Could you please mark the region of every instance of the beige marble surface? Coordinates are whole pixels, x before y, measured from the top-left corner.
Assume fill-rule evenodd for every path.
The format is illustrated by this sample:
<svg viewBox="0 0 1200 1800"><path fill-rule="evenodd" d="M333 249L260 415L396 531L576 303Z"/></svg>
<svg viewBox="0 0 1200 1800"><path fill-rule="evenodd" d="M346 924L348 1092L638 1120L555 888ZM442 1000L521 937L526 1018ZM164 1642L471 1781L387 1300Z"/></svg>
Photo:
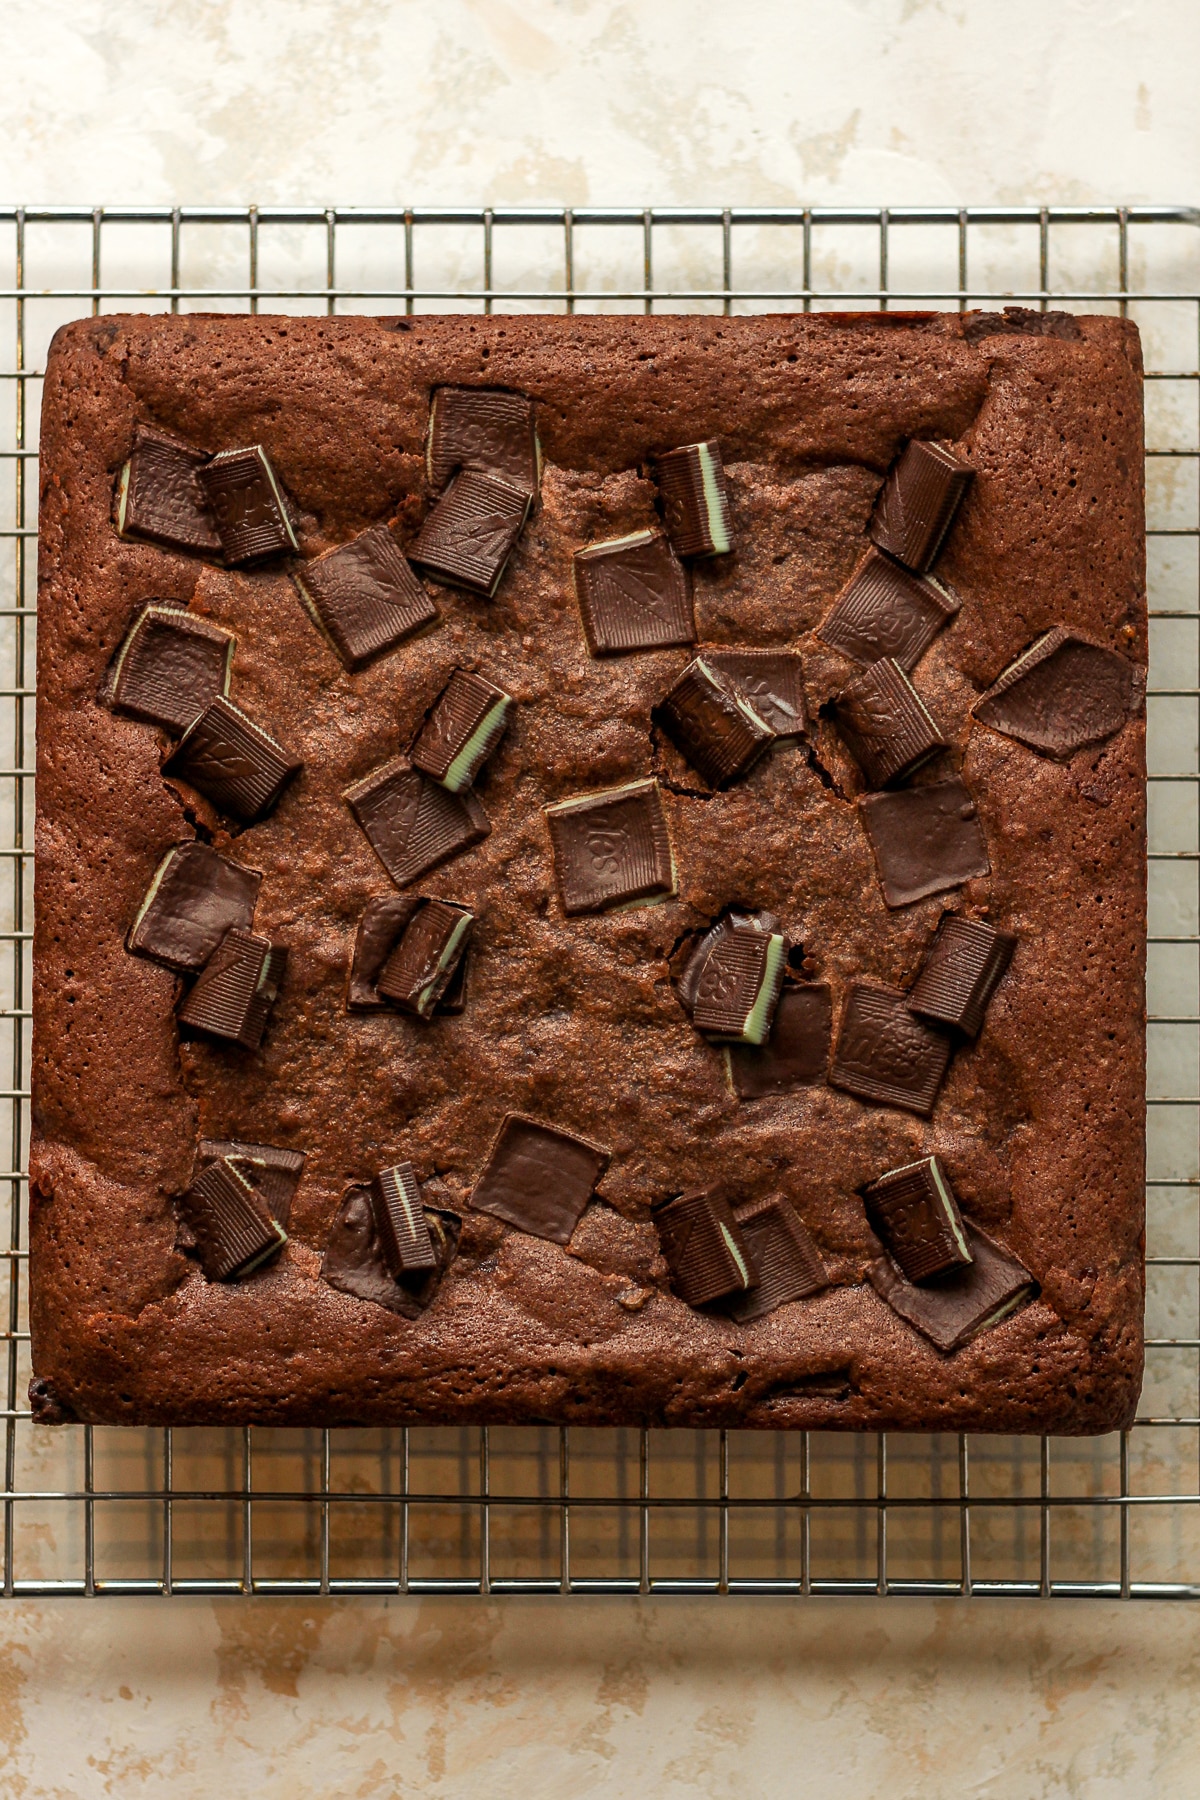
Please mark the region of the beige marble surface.
<svg viewBox="0 0 1200 1800"><path fill-rule="evenodd" d="M1182 0L640 0L7 0L0 112L0 193L13 201L671 202L1200 200L1194 93L1200 54L1200 5ZM9 1603L0 1613L0 1791L21 1800L391 1797L637 1797L979 1796L991 1800L1189 1800L1200 1788L1200 1610L1078 1603L466 1601Z"/></svg>

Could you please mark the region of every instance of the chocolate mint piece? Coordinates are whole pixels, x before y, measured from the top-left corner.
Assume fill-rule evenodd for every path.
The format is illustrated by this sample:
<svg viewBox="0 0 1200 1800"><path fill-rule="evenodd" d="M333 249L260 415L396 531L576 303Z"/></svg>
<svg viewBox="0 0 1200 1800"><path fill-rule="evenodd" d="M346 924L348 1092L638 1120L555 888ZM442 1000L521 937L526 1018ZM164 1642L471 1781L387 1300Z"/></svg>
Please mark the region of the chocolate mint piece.
<svg viewBox="0 0 1200 1800"><path fill-rule="evenodd" d="M209 460L209 454L151 426L136 425L133 449L120 474L116 496L116 524L120 537L147 541L165 548L215 557L221 555L221 541L200 478L200 470Z"/></svg>
<svg viewBox="0 0 1200 1800"><path fill-rule="evenodd" d="M583 1138L511 1113L505 1119L470 1200L474 1208L500 1218L524 1232L564 1244L568 1242L611 1155Z"/></svg>
<svg viewBox="0 0 1200 1800"><path fill-rule="evenodd" d="M176 1013L180 1022L206 1034L230 1041L252 1050L259 1047L271 1007L275 1002L286 968L287 948L272 945L268 939L236 927L228 931L179 1005Z"/></svg>
<svg viewBox="0 0 1200 1800"><path fill-rule="evenodd" d="M700 982L710 958L723 939L736 930L754 930L768 934L778 932L779 918L771 912L742 913L731 910L706 931L683 945L678 955L684 959L681 972L676 976L674 970L678 958L673 959L673 977L679 1002L691 1020L694 1016Z"/></svg>
<svg viewBox="0 0 1200 1800"><path fill-rule="evenodd" d="M699 1307L736 1295L742 1295L754 1286L757 1278L747 1244L727 1202L714 1191L702 1191L652 1205L652 1217L671 1273L673 1290L691 1307Z"/></svg>
<svg viewBox="0 0 1200 1800"><path fill-rule="evenodd" d="M679 750L711 786L720 787L747 773L771 744L775 734L735 681L710 664L705 657L697 657L686 667L662 701L653 710L653 718Z"/></svg>
<svg viewBox="0 0 1200 1800"><path fill-rule="evenodd" d="M560 802L545 809L552 840L558 884L567 915L598 911L605 907L675 894L676 886L674 861L658 783L652 778Z"/></svg>
<svg viewBox="0 0 1200 1800"><path fill-rule="evenodd" d="M164 596L140 602L136 605L130 615L123 634L107 666L105 673L97 690L97 703L110 708L113 702L114 678L121 649L123 648L146 613L154 609L164 610L179 614L188 614L189 601L171 596Z"/></svg>
<svg viewBox="0 0 1200 1800"><path fill-rule="evenodd" d="M689 577L663 532L644 530L626 536L594 543L574 553L574 576L585 636L593 657L693 643L696 636Z"/></svg>
<svg viewBox="0 0 1200 1800"><path fill-rule="evenodd" d="M932 567L973 475L973 468L936 443L916 440L909 443L890 468L877 499L868 532L876 545L912 570L922 574Z"/></svg>
<svg viewBox="0 0 1200 1800"><path fill-rule="evenodd" d="M234 1140L201 1139L198 1149L200 1166L223 1158L229 1161L252 1186L278 1223L286 1229L294 1195L302 1174L306 1159L305 1154L268 1145Z"/></svg>
<svg viewBox="0 0 1200 1800"><path fill-rule="evenodd" d="M807 713L803 686L801 657L794 652L778 650L706 648L703 653L705 663L731 681L778 738L802 736L807 728Z"/></svg>
<svg viewBox="0 0 1200 1800"><path fill-rule="evenodd" d="M220 452L203 469L199 476L215 519L226 562L239 566L284 551L298 552L300 547L293 523L289 501L262 445Z"/></svg>
<svg viewBox="0 0 1200 1800"><path fill-rule="evenodd" d="M906 778L947 744L902 668L886 657L872 664L843 690L835 702L838 728L870 787L881 788Z"/></svg>
<svg viewBox="0 0 1200 1800"><path fill-rule="evenodd" d="M192 615L179 605L151 603L138 608L107 674L99 697L115 710L159 726L177 736L185 731L215 697L227 694L235 642L233 634Z"/></svg>
<svg viewBox="0 0 1200 1800"><path fill-rule="evenodd" d="M907 1281L894 1261L885 1255L868 1266L867 1275L873 1286L894 1311L931 1341L943 1354L952 1354L1023 1306L1037 1294L1037 1283L1026 1267L972 1224L964 1220L966 1240L973 1261L933 1286L919 1286Z"/></svg>
<svg viewBox="0 0 1200 1800"><path fill-rule="evenodd" d="M885 1173L861 1190L869 1221L909 1281L918 1284L968 1264L971 1258L958 1205L947 1176L936 1155Z"/></svg>
<svg viewBox="0 0 1200 1800"><path fill-rule="evenodd" d="M930 577L914 574L875 548L871 548L817 634L826 642L862 663L871 664L888 657L910 673L941 629L955 616L961 607L957 597Z"/></svg>
<svg viewBox="0 0 1200 1800"><path fill-rule="evenodd" d="M412 764L454 794L469 786L503 734L513 703L511 697L478 675L462 669L455 670L417 736L411 752Z"/></svg>
<svg viewBox="0 0 1200 1800"><path fill-rule="evenodd" d="M1046 633L1019 657L972 709L980 721L1055 760L1067 760L1079 750L1116 734L1141 707L1145 691L1145 673L1125 658L1059 626Z"/></svg>
<svg viewBox="0 0 1200 1800"><path fill-rule="evenodd" d="M413 559L441 579L488 598L493 597L529 512L530 494L506 481L465 470L457 475L426 517L411 552Z"/></svg>
<svg viewBox="0 0 1200 1800"><path fill-rule="evenodd" d="M394 1279L435 1269L437 1260L421 1201L421 1190L411 1163L403 1162L376 1173L369 1188L377 1233L385 1264Z"/></svg>
<svg viewBox="0 0 1200 1800"><path fill-rule="evenodd" d="M183 974L199 972L230 928L250 929L262 875L234 863L204 843L189 841L171 848L160 863L126 937L126 950Z"/></svg>
<svg viewBox="0 0 1200 1800"><path fill-rule="evenodd" d="M389 875L401 887L487 837L491 828L480 804L470 791L456 796L412 767L406 758L396 757L345 791L343 796Z"/></svg>
<svg viewBox="0 0 1200 1800"><path fill-rule="evenodd" d="M732 549L732 533L725 473L718 441L711 440L671 450L656 459L658 480L662 498L666 529L677 553L683 556L723 555Z"/></svg>
<svg viewBox="0 0 1200 1800"><path fill-rule="evenodd" d="M946 913L909 998L911 1011L975 1038L982 1027L987 1004L1010 963L1017 941L1014 935L1000 931L985 922Z"/></svg>
<svg viewBox="0 0 1200 1800"><path fill-rule="evenodd" d="M244 823L253 823L273 809L284 788L304 765L230 702L218 695L196 719L162 767L163 776L176 776L207 796L219 811Z"/></svg>
<svg viewBox="0 0 1200 1800"><path fill-rule="evenodd" d="M321 1278L336 1289L366 1302L380 1305L410 1321L422 1315L433 1299L447 1270L454 1258L461 1229L461 1217L450 1209L424 1205L424 1221L434 1253L434 1266L429 1270L393 1278L386 1263L378 1229L371 1188L358 1184L347 1189L333 1222L322 1261ZM432 1182L423 1189L426 1199L436 1188Z"/></svg>
<svg viewBox="0 0 1200 1800"><path fill-rule="evenodd" d="M886 904L894 909L990 872L986 841L971 794L961 779L954 777L945 781L900 792L865 796L857 804L872 848Z"/></svg>
<svg viewBox="0 0 1200 1800"><path fill-rule="evenodd" d="M829 1057L832 1011L830 990L827 984L801 984L782 988L769 1036L763 1046L731 1045L726 1048L730 1080L736 1094L743 1100L790 1092L824 1080Z"/></svg>
<svg viewBox="0 0 1200 1800"><path fill-rule="evenodd" d="M357 670L438 618L437 608L398 547L387 525L380 523L291 572L302 603L348 670Z"/></svg>
<svg viewBox="0 0 1200 1800"><path fill-rule="evenodd" d="M416 909L422 904L421 897L409 894L378 897L367 901L356 934L347 995L347 1008L351 1011L387 1011L387 1003L377 993L378 979L391 953Z"/></svg>
<svg viewBox="0 0 1200 1800"><path fill-rule="evenodd" d="M426 447L426 470L431 487L440 491L458 468L495 476L533 496L539 485L540 457L532 401L522 395L502 390L482 388L442 387L433 391Z"/></svg>
<svg viewBox="0 0 1200 1800"><path fill-rule="evenodd" d="M904 994L857 983L851 984L828 1078L830 1084L865 1100L906 1109L929 1117L949 1062L952 1047L949 1035L913 1016Z"/></svg>
<svg viewBox="0 0 1200 1800"><path fill-rule="evenodd" d="M428 899L419 904L392 949L375 985L380 997L402 1011L423 1019L431 1017L466 949L474 921L471 911L440 899Z"/></svg>
<svg viewBox="0 0 1200 1800"><path fill-rule="evenodd" d="M786 1303L807 1297L829 1286L829 1280L817 1248L793 1206L782 1195L736 1206L732 1212L747 1249L757 1285L731 1303L728 1310L737 1323L747 1323L774 1311Z"/></svg>
<svg viewBox="0 0 1200 1800"><path fill-rule="evenodd" d="M242 1278L279 1251L287 1241L286 1231L272 1216L263 1199L232 1161L222 1158L209 1164L179 1198L180 1210L195 1239L196 1248L205 1276L212 1281Z"/></svg>
<svg viewBox="0 0 1200 1800"><path fill-rule="evenodd" d="M764 931L753 926L734 927L722 931L708 951L695 984L692 1017L697 1032L717 1040L762 1045L769 1032L782 985L787 951L782 933Z"/></svg>

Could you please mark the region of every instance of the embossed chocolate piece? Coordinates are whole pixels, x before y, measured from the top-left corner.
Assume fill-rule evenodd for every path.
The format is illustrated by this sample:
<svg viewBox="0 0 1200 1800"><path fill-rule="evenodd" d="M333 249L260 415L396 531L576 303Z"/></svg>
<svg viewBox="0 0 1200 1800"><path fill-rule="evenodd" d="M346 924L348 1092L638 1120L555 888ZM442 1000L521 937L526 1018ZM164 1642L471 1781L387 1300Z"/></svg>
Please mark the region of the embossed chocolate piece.
<svg viewBox="0 0 1200 1800"><path fill-rule="evenodd" d="M696 982L692 1018L696 1031L714 1040L761 1045L768 1035L781 990L787 949L782 933L764 931L753 926L735 926L722 932L708 953Z"/></svg>
<svg viewBox="0 0 1200 1800"><path fill-rule="evenodd" d="M727 1310L738 1323L749 1323L794 1300L803 1299L829 1286L829 1280L815 1243L790 1202L780 1195L736 1206L732 1212L747 1249L757 1285L732 1301Z"/></svg>
<svg viewBox="0 0 1200 1800"><path fill-rule="evenodd" d="M757 1278L749 1250L727 1201L715 1191L702 1191L652 1205L652 1216L670 1272L674 1291L691 1307L699 1307L744 1294L754 1286Z"/></svg>
<svg viewBox="0 0 1200 1800"><path fill-rule="evenodd" d="M491 829L481 805L470 791L456 796L412 767L406 758L397 757L373 771L342 794L381 862L397 886L403 886L487 837Z"/></svg>
<svg viewBox="0 0 1200 1800"><path fill-rule="evenodd" d="M726 479L718 441L711 440L674 449L656 458L657 475L662 499L666 530L677 553L682 556L724 555L732 549L732 533Z"/></svg>
<svg viewBox="0 0 1200 1800"><path fill-rule="evenodd" d="M870 1183L862 1191L865 1208L871 1225L910 1282L920 1283L967 1265L971 1260L963 1222L951 1185L936 1155L892 1170Z"/></svg>
<svg viewBox="0 0 1200 1800"><path fill-rule="evenodd" d="M1036 1297L1037 1281L1020 1262L971 1223L963 1221L972 1263L939 1280L936 1285L920 1286L907 1281L891 1257L881 1257L868 1266L867 1275L874 1288L901 1318L918 1330L944 1354L952 1354L989 1329Z"/></svg>
<svg viewBox="0 0 1200 1800"><path fill-rule="evenodd" d="M733 680L699 657L692 660L653 712L653 718L684 756L713 787L720 787L746 774L773 742L773 731Z"/></svg>
<svg viewBox="0 0 1200 1800"><path fill-rule="evenodd" d="M226 451L214 456L200 472L200 479L215 519L226 562L237 567L284 551L298 552L300 547L293 521L290 503L262 445Z"/></svg>
<svg viewBox="0 0 1200 1800"><path fill-rule="evenodd" d="M875 858L886 905L894 909L990 872L986 841L971 794L959 776L945 781L898 792L863 796L857 803Z"/></svg>
<svg viewBox="0 0 1200 1800"><path fill-rule="evenodd" d="M411 551L412 558L441 580L461 586L488 599L494 597L509 558L527 518L531 501L528 492L491 476L465 470L456 476L427 516Z"/></svg>
<svg viewBox="0 0 1200 1800"><path fill-rule="evenodd" d="M221 812L244 823L253 823L272 810L286 786L304 765L224 697L217 696L194 721L161 769L164 776L176 776L206 796Z"/></svg>
<svg viewBox="0 0 1200 1800"><path fill-rule="evenodd" d="M1114 735L1140 710L1145 694L1145 673L1125 657L1058 626L1041 637L1014 662L973 708L975 718L1054 760L1067 760L1080 750Z"/></svg>
<svg viewBox="0 0 1200 1800"><path fill-rule="evenodd" d="M824 1080L828 1063L832 1026L831 994L828 985L818 983L783 986L768 1039L760 1046L728 1045L726 1055L731 1084L739 1099L748 1100L792 1091Z"/></svg>
<svg viewBox="0 0 1200 1800"><path fill-rule="evenodd" d="M690 1019L694 1017L700 983L710 959L723 940L736 930L755 930L769 935L778 931L779 921L775 914L765 911L746 913L730 910L705 932L684 942L673 962L673 981L679 1002ZM684 959L680 968L679 958Z"/></svg>
<svg viewBox="0 0 1200 1800"><path fill-rule="evenodd" d="M674 553L669 539L661 532L646 530L618 538L594 543L574 553L574 578L585 636L592 656L632 652L693 643L696 636L689 575Z"/></svg>
<svg viewBox="0 0 1200 1800"><path fill-rule="evenodd" d="M176 1009L181 1024L252 1050L258 1048L286 970L287 950L264 937L234 927L227 932Z"/></svg>
<svg viewBox="0 0 1200 1800"><path fill-rule="evenodd" d="M196 1250L206 1278L211 1281L241 1279L277 1253L287 1241L287 1233L233 1161L223 1158L210 1163L179 1198L179 1209L194 1238Z"/></svg>
<svg viewBox="0 0 1200 1800"><path fill-rule="evenodd" d="M373 898L367 902L357 929L347 992L347 1009L356 1012L387 1010L387 1003L378 994L377 981L391 953L421 901L421 897L409 893Z"/></svg>
<svg viewBox="0 0 1200 1800"><path fill-rule="evenodd" d="M115 518L120 537L142 540L170 549L214 557L221 556L222 543L199 475L210 455L173 436L145 425L137 425L130 457L122 467L116 493Z"/></svg>
<svg viewBox="0 0 1200 1800"><path fill-rule="evenodd" d="M438 609L399 549L387 525L380 523L293 571L292 580L306 609L348 670L357 670L438 619Z"/></svg>
<svg viewBox="0 0 1200 1800"><path fill-rule="evenodd" d="M675 867L660 790L655 779L646 779L560 802L545 809L552 840L557 878L564 909L568 915L598 911L610 906L672 895L676 892Z"/></svg>
<svg viewBox="0 0 1200 1800"><path fill-rule="evenodd" d="M888 657L910 674L938 633L961 609L958 598L931 577L916 575L872 546L817 634L826 642L866 665Z"/></svg>
<svg viewBox="0 0 1200 1800"><path fill-rule="evenodd" d="M877 546L917 573L926 573L933 565L974 474L972 467L936 443L918 440L911 441L892 465L880 490L868 531Z"/></svg>
<svg viewBox="0 0 1200 1800"><path fill-rule="evenodd" d="M733 683L778 739L802 736L808 726L801 658L797 653L785 650L705 648L703 660Z"/></svg>
<svg viewBox="0 0 1200 1800"><path fill-rule="evenodd" d="M426 466L429 483L434 490L442 490L458 468L495 476L532 495L538 491L540 463L533 402L523 395L499 389L460 387L437 387L432 397L426 447Z"/></svg>
<svg viewBox="0 0 1200 1800"><path fill-rule="evenodd" d="M200 1166L223 1158L229 1161L252 1186L278 1223L286 1229L294 1196L306 1162L305 1153L262 1144L233 1140L201 1139L198 1148L198 1162Z"/></svg>
<svg viewBox="0 0 1200 1800"><path fill-rule="evenodd" d="M828 1078L830 1083L866 1101L903 1108L929 1117L950 1059L952 1045L948 1034L916 1017L909 1011L905 994L853 982L846 1002Z"/></svg>
<svg viewBox="0 0 1200 1800"><path fill-rule="evenodd" d="M455 794L470 786L504 732L513 703L509 695L477 674L458 668L454 672L414 742L410 757L414 766Z"/></svg>
<svg viewBox="0 0 1200 1800"><path fill-rule="evenodd" d="M183 975L200 971L230 928L250 929L262 875L235 863L202 842L190 841L171 847L160 863L126 937L126 949Z"/></svg>
<svg viewBox="0 0 1200 1800"><path fill-rule="evenodd" d="M892 659L884 658L872 664L836 697L837 727L871 788L883 788L912 774L947 744L904 671Z"/></svg>
<svg viewBox="0 0 1200 1800"><path fill-rule="evenodd" d="M998 930L985 922L947 913L941 920L938 933L909 996L910 1009L921 1016L955 1028L974 1039L981 1030L987 1005L1011 960L1017 941L1014 935Z"/></svg>
<svg viewBox="0 0 1200 1800"><path fill-rule="evenodd" d="M514 1113L506 1117L471 1197L471 1207L490 1214L527 1233L563 1244L567 1243L611 1157L607 1151L578 1136Z"/></svg>
<svg viewBox="0 0 1200 1800"><path fill-rule="evenodd" d="M374 1208L371 1187L356 1184L347 1189L331 1227L322 1262L321 1278L333 1287L363 1301L382 1306L408 1320L417 1319L431 1303L456 1253L462 1222L459 1213L429 1203L439 1187L431 1181L422 1190L424 1221L434 1253L433 1268L394 1278L385 1260Z"/></svg>
<svg viewBox="0 0 1200 1800"><path fill-rule="evenodd" d="M373 1178L369 1189L379 1243L388 1272L395 1279L432 1270L436 1267L437 1259L422 1204L421 1190L411 1163L403 1162L378 1172Z"/></svg>
<svg viewBox="0 0 1200 1800"><path fill-rule="evenodd" d="M389 954L375 985L380 997L402 1011L425 1020L431 1017L438 1001L446 991L468 943L474 920L471 911L440 899L426 899L418 905Z"/></svg>
<svg viewBox="0 0 1200 1800"><path fill-rule="evenodd" d="M230 632L192 615L179 605L151 603L138 608L110 665L99 698L115 710L161 727L176 736L183 733L214 698L228 693L235 640Z"/></svg>

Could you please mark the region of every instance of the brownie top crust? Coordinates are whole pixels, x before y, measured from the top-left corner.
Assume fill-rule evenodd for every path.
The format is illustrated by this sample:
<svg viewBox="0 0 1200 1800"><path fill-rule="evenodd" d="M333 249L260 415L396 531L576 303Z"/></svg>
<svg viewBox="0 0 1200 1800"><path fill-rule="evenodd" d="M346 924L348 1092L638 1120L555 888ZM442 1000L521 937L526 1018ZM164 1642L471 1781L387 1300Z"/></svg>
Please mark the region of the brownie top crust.
<svg viewBox="0 0 1200 1800"><path fill-rule="evenodd" d="M1144 740L1136 675L1146 664L1140 360L1136 328L1121 319L1078 317L1072 334L978 330L975 314L752 317L99 317L60 330L46 368L41 458L31 1300L34 1366L64 1417L139 1423L561 1422L1080 1432L1112 1429L1131 1418L1141 1378L1143 1110ZM854 993L909 994L950 910L1018 939L977 1037L959 1033L929 1116L831 1085L817 1067L797 1086L727 1080L728 1052L700 1033L674 991L677 958L725 915L770 914L791 973L831 993L834 1069ZM933 575L948 599L915 666L893 664L945 741L896 794L961 780L986 848L948 889L890 903L881 876L888 790L874 797L839 725L839 697L865 679L859 623L851 652L818 634L872 556L883 485L912 441L936 443L959 483ZM363 911L397 892L348 800L410 750L458 670L512 699L503 733L462 797L409 769L425 803L466 816L457 853L404 888L473 917L462 1005L418 1018L345 1006ZM288 774L267 814L246 823L190 782L165 730L96 701L136 608L153 599L233 636L230 706L286 753ZM180 977L124 943L170 847L196 839L261 877L251 934L287 962L258 1049L179 1031ZM674 642L592 654L573 559L585 548L664 529L659 462L680 446L705 447L722 479L729 552L690 551ZM478 387L529 401L540 446L539 490L471 592L418 538L458 475L425 457L433 395ZM254 563L117 535L113 496L140 429L218 454L261 447L281 551ZM935 1156L957 1203L1021 1304L968 1342L956 1319L949 1355L909 1322L926 1302L883 1257L862 1190ZM651 1208L703 1195L716 1224L788 1206L828 1281L764 1314L689 1305L677 1290ZM781 733L725 787L708 784L655 717L686 668L709 650L797 652L805 732ZM332 1230L381 1172L406 1165L460 1223L423 1310L374 1303L320 1273ZM295 572L384 523L438 614L353 669L301 603ZM991 709L974 710L1032 646L1057 629L1131 664L1129 717L1101 741L1051 756L1008 730L1024 694L1015 675ZM552 808L625 788L658 808L657 879L586 911L564 904ZM563 1243L471 1202L512 1118L590 1146L600 1171ZM207 1280L179 1197L223 1184L276 1253L243 1281ZM281 1248L249 1163L200 1172L201 1139L304 1154ZM1055 702L1050 674L1038 673L1038 719ZM913 1038L955 1028L911 1016Z"/></svg>

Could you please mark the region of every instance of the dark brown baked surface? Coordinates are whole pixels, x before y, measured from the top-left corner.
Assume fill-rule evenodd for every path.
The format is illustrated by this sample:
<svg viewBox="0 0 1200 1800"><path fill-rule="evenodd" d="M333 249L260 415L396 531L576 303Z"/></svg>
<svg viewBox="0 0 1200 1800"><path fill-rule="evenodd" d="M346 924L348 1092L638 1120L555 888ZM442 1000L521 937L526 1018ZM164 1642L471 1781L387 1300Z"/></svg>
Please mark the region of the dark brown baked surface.
<svg viewBox="0 0 1200 1800"><path fill-rule="evenodd" d="M1132 324L1082 317L1073 336L978 332L957 315L743 317L91 318L58 333L47 366L42 440L31 1273L33 1366L62 1416L130 1423L481 1421L1095 1432L1130 1421L1142 1374L1144 728L1137 716L1105 741L1058 761L971 718L971 708L1039 634L1062 625L1145 666L1140 353ZM351 673L305 613L284 561L235 570L115 534L113 488L140 422L214 452L262 443L296 505L302 555L315 557L384 520L407 550L431 505L423 449L433 388L491 386L533 398L544 459L540 496L492 601L425 579L441 623ZM911 438L938 439L976 471L935 573L962 603L910 677L950 743L915 785L962 773L983 824L992 873L889 910L856 803L864 784L830 717L830 702L863 668L815 635L868 548L867 527L886 470ZM949 904L1019 938L978 1039L957 1047L931 1117L863 1101L820 1080L741 1102L674 996L668 963L682 940L731 908L771 910L804 953L803 979L831 987L835 1035L851 983L910 988ZM364 906L395 891L341 795L408 745L455 667L474 669L517 701L505 734L476 784L491 834L413 886L476 914L465 1008L427 1021L345 1010L348 970ZM237 635L229 698L305 762L272 813L231 838L209 806L163 780L166 733L95 703L135 605L169 599ZM125 950L125 934L166 849L197 834L263 875L253 930L288 948L287 976L258 1052L178 1035L175 974ZM725 460L735 551L692 564L697 643L597 659L588 654L572 573L576 548L658 526L653 457L712 438ZM942 1354L890 1306L867 1275L880 1254L858 1190L884 1172L934 1154L946 1165L965 1216L1035 1277L1036 1298L952 1355ZM786 1195L819 1252L831 1285L745 1323L695 1310L671 1292L650 1203L716 1186L735 1208ZM801 651L810 735L782 739L735 785L711 795L651 723L651 711L695 654L724 645ZM426 1312L405 1318L320 1279L322 1253L347 1188L405 1161L464 1219L457 1253ZM676 897L613 912L564 915L543 806L658 774L679 877ZM200 1139L243 1140L306 1153L282 1255L242 1281L210 1281L181 1244L177 1198L190 1187ZM508 1112L575 1134L611 1157L567 1246L513 1228L469 1199Z"/></svg>

